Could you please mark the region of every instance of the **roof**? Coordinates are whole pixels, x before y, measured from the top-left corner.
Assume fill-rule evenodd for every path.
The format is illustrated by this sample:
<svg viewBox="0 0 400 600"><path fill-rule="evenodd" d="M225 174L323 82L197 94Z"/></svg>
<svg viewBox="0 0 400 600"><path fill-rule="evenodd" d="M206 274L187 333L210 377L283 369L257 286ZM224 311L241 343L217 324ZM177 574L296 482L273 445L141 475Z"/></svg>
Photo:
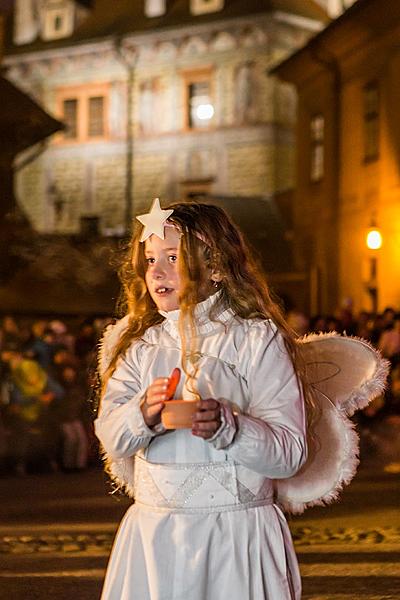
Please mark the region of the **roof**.
<svg viewBox="0 0 400 600"><path fill-rule="evenodd" d="M62 123L53 118L48 114L28 96L17 88L6 79L0 76L0 96L1 100L0 123L0 154L4 155L13 156L63 128Z"/></svg>
<svg viewBox="0 0 400 600"><path fill-rule="evenodd" d="M308 43L272 69L270 73L277 75L284 80L297 83L311 75L310 69L315 68L317 64L327 59L338 58L352 52L353 48L361 44L368 45L368 40L377 36L395 24L400 23L400 2L396 0L386 0L383 7L381 0L358 0L338 18L331 22L326 28L310 39ZM322 54L321 61L317 58Z"/></svg>
<svg viewBox="0 0 400 600"><path fill-rule="evenodd" d="M6 42L6 54L15 54L68 46L97 39L101 39L113 35L122 35L130 33L148 33L160 30L200 24L216 22L221 20L277 11L288 13L318 21L326 22L328 18L326 11L314 0L248 0L225 0L225 6L221 11L193 16L189 9L189 0L170 0L166 14L160 17L149 18L145 16L143 7L144 1L120 0L111 3L107 0L95 0L91 11L72 36L64 39L48 42L37 40L29 44L15 46L12 41L12 17L8 20Z"/></svg>

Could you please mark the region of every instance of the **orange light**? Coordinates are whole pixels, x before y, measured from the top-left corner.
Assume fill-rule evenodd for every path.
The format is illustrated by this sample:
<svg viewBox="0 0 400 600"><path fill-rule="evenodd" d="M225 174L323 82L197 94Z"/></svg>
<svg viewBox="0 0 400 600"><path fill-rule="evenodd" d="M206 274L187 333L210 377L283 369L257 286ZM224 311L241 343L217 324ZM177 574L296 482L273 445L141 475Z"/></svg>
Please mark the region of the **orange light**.
<svg viewBox="0 0 400 600"><path fill-rule="evenodd" d="M366 244L369 249L373 250L377 250L381 248L382 244L382 236L378 228L373 228L368 231L366 238Z"/></svg>

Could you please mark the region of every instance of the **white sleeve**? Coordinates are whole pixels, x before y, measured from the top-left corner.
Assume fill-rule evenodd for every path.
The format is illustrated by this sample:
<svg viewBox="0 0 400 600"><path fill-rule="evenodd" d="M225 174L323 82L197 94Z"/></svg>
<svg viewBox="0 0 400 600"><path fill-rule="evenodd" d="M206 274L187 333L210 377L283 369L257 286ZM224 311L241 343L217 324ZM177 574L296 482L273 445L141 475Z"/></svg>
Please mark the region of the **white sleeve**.
<svg viewBox="0 0 400 600"><path fill-rule="evenodd" d="M113 459L126 458L133 455L141 448L147 447L150 441L155 434L145 423L140 407L141 402L144 398L145 390L140 390L140 380L135 351L131 347L125 357L120 358L117 367L107 383L105 392L102 398L98 418L94 421L95 432L108 456Z"/></svg>
<svg viewBox="0 0 400 600"><path fill-rule="evenodd" d="M223 413L222 426L210 442L218 449L224 449L233 460L269 478L284 478L293 476L306 460L307 453L305 415L303 398L291 360L285 347L284 340L272 325L257 323L249 333L246 352L251 354L246 359L248 385L250 398L247 414L239 414L234 417L230 402L234 402L234 398L230 398L228 402L223 401Z"/></svg>

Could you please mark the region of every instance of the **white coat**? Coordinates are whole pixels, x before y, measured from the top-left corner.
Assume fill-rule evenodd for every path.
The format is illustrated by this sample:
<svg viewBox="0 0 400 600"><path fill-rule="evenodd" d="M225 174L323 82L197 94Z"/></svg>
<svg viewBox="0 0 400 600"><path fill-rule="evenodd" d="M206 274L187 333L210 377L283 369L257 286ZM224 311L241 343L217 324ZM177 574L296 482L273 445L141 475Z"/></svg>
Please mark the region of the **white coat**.
<svg viewBox="0 0 400 600"><path fill-rule="evenodd" d="M190 430L156 431L149 429L144 422L140 407L146 388L158 377L168 377L174 367L181 365L181 345L178 329L179 310L163 314L166 319L159 325L149 328L141 339L133 343L108 382L94 428L107 456L111 473L136 501L127 511L119 528L108 567L102 600L298 600L301 595L300 577L288 526L282 512L274 502L274 479L292 477L305 461L307 452L304 403L295 373L281 336L271 321L243 320L221 307L216 321L208 319L210 307L220 299L218 293L196 306L196 325L200 336L197 390L202 398L217 398L223 403L222 426L208 442L192 435ZM180 382L175 398L192 399L185 381Z"/></svg>

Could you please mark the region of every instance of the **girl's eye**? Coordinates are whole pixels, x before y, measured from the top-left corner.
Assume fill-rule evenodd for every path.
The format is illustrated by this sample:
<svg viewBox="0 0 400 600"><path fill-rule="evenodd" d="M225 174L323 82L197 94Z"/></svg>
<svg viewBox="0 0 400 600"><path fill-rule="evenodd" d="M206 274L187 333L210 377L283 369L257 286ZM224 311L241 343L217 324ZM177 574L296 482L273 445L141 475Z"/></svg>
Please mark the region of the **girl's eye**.
<svg viewBox="0 0 400 600"><path fill-rule="evenodd" d="M177 256L175 255L170 255L169 257L169 261L172 263L176 263L177 261Z"/></svg>
<svg viewBox="0 0 400 600"><path fill-rule="evenodd" d="M145 259L146 263L149 264L154 264L155 260L153 257L149 257Z"/></svg>

